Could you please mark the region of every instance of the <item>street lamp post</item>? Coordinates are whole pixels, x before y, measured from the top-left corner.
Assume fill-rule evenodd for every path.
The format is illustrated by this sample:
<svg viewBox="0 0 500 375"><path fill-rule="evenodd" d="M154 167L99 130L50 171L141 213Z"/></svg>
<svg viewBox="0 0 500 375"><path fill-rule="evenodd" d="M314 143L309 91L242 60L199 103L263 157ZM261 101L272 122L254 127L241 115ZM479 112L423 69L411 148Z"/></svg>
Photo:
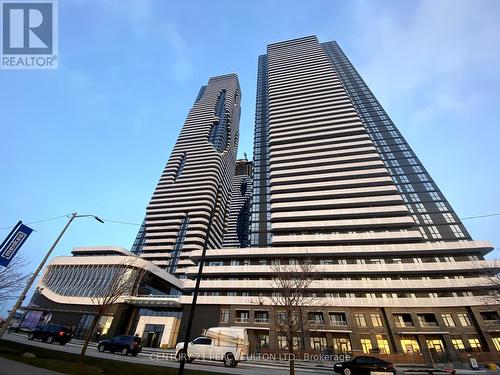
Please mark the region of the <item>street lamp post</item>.
<svg viewBox="0 0 500 375"><path fill-rule="evenodd" d="M105 222L95 215L78 215L76 212L71 214L69 220L55 241L47 252L45 256L35 271L30 278L21 294L12 309L9 315L4 324L0 330L0 338L1 338L10 324L17 310L18 310L25 298L27 293L45 264L54 249L66 231L69 226L75 218L85 217L89 217L93 218L101 223Z"/></svg>
<svg viewBox="0 0 500 375"><path fill-rule="evenodd" d="M191 332L192 324L196 308L197 299L205 260L205 256L209 241L211 232L212 225L217 208L221 187L219 186L216 196L213 208L210 214L208 223L207 228L207 233L199 262L199 267L196 279L195 288L193 294L190 312L186 329L185 337L184 341L183 352L179 354L181 359L178 372L178 375L183 375L184 371L185 363L187 359L188 347L189 340Z"/></svg>

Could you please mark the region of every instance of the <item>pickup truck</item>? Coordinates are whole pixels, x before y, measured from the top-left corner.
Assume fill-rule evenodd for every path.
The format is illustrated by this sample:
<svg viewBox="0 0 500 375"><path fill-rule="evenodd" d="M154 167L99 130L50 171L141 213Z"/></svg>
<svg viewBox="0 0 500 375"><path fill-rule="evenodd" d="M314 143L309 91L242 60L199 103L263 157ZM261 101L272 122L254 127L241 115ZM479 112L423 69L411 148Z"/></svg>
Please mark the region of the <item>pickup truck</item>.
<svg viewBox="0 0 500 375"><path fill-rule="evenodd" d="M245 360L248 353L248 337L246 329L238 327L214 327L206 330L203 336L197 338L188 344L187 357L184 351L184 342L179 342L175 348L175 354L178 361L180 361L184 358L187 362L191 362L197 359L222 361L226 367L235 367L239 361Z"/></svg>

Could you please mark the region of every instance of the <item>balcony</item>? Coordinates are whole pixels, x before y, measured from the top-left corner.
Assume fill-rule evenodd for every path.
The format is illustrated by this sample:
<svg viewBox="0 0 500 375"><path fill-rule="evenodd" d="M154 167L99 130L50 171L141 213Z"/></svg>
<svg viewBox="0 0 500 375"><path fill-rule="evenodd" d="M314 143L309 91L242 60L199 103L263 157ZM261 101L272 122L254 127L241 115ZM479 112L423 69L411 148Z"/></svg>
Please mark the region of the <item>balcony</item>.
<svg viewBox="0 0 500 375"><path fill-rule="evenodd" d="M254 317L254 322L257 323L262 324L269 323L269 313L266 311L256 311Z"/></svg>
<svg viewBox="0 0 500 375"><path fill-rule="evenodd" d="M322 312L311 312L309 313L308 314L308 321L309 325L314 326L322 326L325 324L323 314Z"/></svg>
<svg viewBox="0 0 500 375"><path fill-rule="evenodd" d="M422 327L429 328L434 327L438 327L438 323L437 322L433 322L421 321L420 324Z"/></svg>
<svg viewBox="0 0 500 375"><path fill-rule="evenodd" d="M348 326L347 321L345 313L329 313L330 323L330 325L335 326Z"/></svg>
<svg viewBox="0 0 500 375"><path fill-rule="evenodd" d="M438 327L439 325L434 314L430 313L426 314L418 314L417 316L420 326L426 328Z"/></svg>
<svg viewBox="0 0 500 375"><path fill-rule="evenodd" d="M249 311L236 310L235 318L234 322L237 323L249 323Z"/></svg>
<svg viewBox="0 0 500 375"><path fill-rule="evenodd" d="M410 327L414 327L414 324L411 322L406 322L396 321L395 324L396 327L401 328Z"/></svg>
<svg viewBox="0 0 500 375"><path fill-rule="evenodd" d="M394 314L394 318L395 326L399 328L412 327L414 327L414 325L410 314Z"/></svg>
<svg viewBox="0 0 500 375"><path fill-rule="evenodd" d="M249 323L249 318L247 317L239 317L235 318L235 323Z"/></svg>

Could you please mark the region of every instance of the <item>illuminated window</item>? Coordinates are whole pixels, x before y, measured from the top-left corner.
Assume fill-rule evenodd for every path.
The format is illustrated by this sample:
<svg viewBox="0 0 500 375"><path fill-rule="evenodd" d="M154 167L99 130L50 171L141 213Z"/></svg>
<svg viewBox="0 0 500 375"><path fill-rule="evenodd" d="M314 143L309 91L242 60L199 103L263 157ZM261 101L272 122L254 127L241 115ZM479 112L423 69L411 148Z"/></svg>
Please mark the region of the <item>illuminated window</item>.
<svg viewBox="0 0 500 375"><path fill-rule="evenodd" d="M451 340L454 348L457 350L461 351L465 350L465 347L462 339L460 338L452 338Z"/></svg>
<svg viewBox="0 0 500 375"><path fill-rule="evenodd" d="M311 349L320 351L325 349L327 345L326 337L322 337L312 336L314 337L310 337L310 341Z"/></svg>
<svg viewBox="0 0 500 375"><path fill-rule="evenodd" d="M496 350L499 351L500 351L500 337L493 337L492 340L494 344Z"/></svg>
<svg viewBox="0 0 500 375"><path fill-rule="evenodd" d="M480 342L478 338L470 338L468 339L469 345L472 351L481 351L481 346Z"/></svg>
<svg viewBox="0 0 500 375"><path fill-rule="evenodd" d="M372 343L370 338L361 338L361 344L363 352L364 353L370 353L370 352L372 349Z"/></svg>
<svg viewBox="0 0 500 375"><path fill-rule="evenodd" d="M380 354L390 354L391 352L387 338L383 335L376 335L377 344Z"/></svg>
<svg viewBox="0 0 500 375"><path fill-rule="evenodd" d="M357 327L358 326L364 327L367 326L365 315L366 314L360 313L355 313L354 315Z"/></svg>
<svg viewBox="0 0 500 375"><path fill-rule="evenodd" d="M412 338L407 338L409 339L401 339L400 343L405 353L413 354L416 353L420 353L420 348L418 343L416 339Z"/></svg>
<svg viewBox="0 0 500 375"><path fill-rule="evenodd" d="M349 338L343 337L334 337L333 340L333 346L336 353L346 353L351 352L351 344ZM325 342L325 348L326 346L326 338L324 338Z"/></svg>
<svg viewBox="0 0 500 375"><path fill-rule="evenodd" d="M428 349L432 349L436 351L437 352L443 352L443 344L441 340L437 339L427 339L426 341Z"/></svg>

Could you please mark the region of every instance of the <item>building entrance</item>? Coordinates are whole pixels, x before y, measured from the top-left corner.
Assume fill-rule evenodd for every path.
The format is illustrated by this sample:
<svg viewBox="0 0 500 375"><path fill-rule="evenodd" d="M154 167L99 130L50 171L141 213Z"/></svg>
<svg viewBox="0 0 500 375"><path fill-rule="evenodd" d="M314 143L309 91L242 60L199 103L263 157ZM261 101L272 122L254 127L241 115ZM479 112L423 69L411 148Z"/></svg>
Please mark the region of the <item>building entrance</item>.
<svg viewBox="0 0 500 375"><path fill-rule="evenodd" d="M159 347L160 345L164 329L164 325L156 324L146 324L142 338L144 347Z"/></svg>

